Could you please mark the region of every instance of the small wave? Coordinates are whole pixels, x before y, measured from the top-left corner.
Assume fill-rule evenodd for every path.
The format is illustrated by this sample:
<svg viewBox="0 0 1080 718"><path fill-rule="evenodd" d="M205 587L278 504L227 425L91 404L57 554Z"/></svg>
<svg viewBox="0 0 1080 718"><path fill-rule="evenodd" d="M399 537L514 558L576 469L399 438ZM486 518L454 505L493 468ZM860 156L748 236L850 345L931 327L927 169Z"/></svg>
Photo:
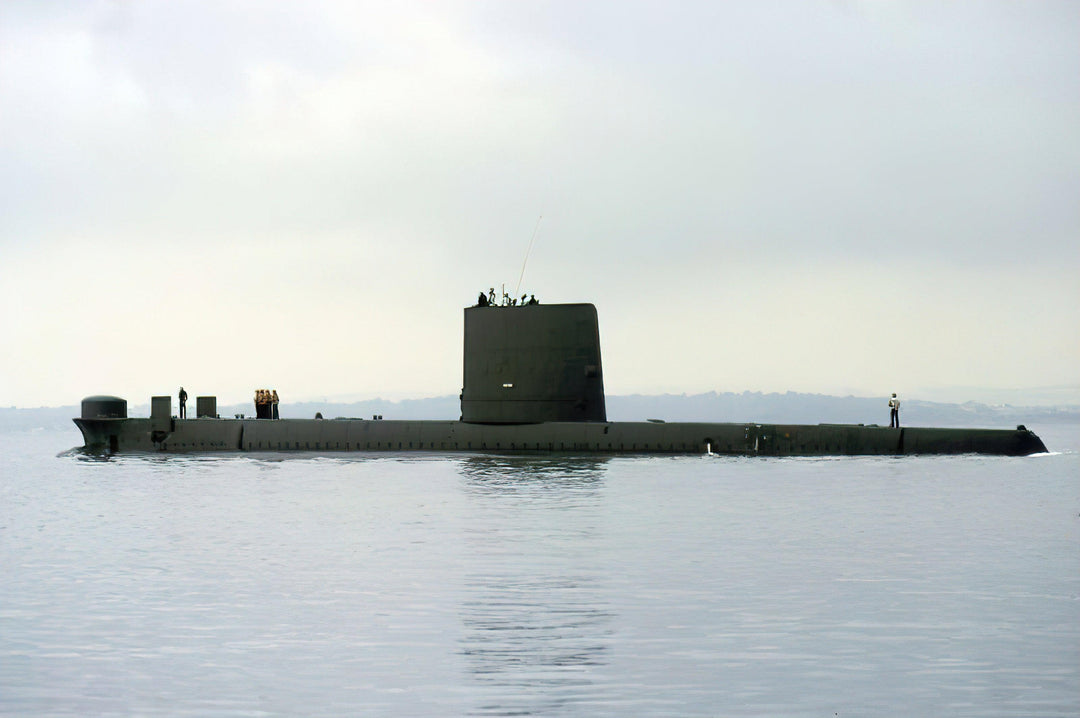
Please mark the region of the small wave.
<svg viewBox="0 0 1080 718"><path fill-rule="evenodd" d="M84 448L86 447L76 447L57 454L57 458L69 458L85 462L108 462L112 460L112 455L102 452L95 452Z"/></svg>

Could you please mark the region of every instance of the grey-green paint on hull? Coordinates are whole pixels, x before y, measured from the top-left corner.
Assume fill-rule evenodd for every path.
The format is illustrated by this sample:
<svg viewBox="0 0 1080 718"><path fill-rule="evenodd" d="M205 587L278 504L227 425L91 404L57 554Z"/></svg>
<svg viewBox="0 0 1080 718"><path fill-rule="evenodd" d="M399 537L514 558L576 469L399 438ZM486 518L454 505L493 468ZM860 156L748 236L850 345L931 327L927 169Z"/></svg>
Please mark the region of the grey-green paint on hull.
<svg viewBox="0 0 1080 718"><path fill-rule="evenodd" d="M1037 435L1028 430L972 429L914 427L898 429L857 425L790 425L742 423L550 422L531 424L479 424L456 421L376 421L353 419L309 420L210 419L172 419L166 430L153 428L148 418L74 419L83 434L87 449L109 452L192 452L237 451L402 452L601 453L715 454L752 456L891 455L976 453L1019 456L1047 451Z"/></svg>
<svg viewBox="0 0 1080 718"><path fill-rule="evenodd" d="M171 396L151 397L151 418L127 418L127 400L111 396L93 396L83 399L81 417L75 420L89 448L111 452L310 451L366 451L642 453L759 455L769 456L870 455L976 453L1022 455L1047 451L1036 435L1025 430L909 428L897 429L857 425L767 425L763 424L607 422L597 312L592 304L532 305L520 306L477 306L464 309L464 350L460 421L417 421L222 419L214 417L215 397L197 397L199 417L178 419L171 415Z"/></svg>

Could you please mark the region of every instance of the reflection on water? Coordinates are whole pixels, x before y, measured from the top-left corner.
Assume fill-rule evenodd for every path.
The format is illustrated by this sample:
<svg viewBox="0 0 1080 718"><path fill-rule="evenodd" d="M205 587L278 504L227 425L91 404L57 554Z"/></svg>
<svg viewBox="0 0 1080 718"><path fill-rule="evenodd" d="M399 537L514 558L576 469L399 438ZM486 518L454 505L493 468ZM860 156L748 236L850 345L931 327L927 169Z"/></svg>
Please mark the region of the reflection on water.
<svg viewBox="0 0 1080 718"><path fill-rule="evenodd" d="M524 485L547 484L551 486L565 486L569 484L596 484L603 476L611 457L523 456L501 456L473 453L460 461L461 475L468 479L468 484L476 488L504 487L515 488Z"/></svg>
<svg viewBox="0 0 1080 718"><path fill-rule="evenodd" d="M70 433L0 432L0 715L231 715L834 716L897 714L1018 717L1080 715L1080 491L1076 428L1045 439L1063 454L1023 459L974 457L795 459L384 454L120 455L103 460L59 452L77 441Z"/></svg>
<svg viewBox="0 0 1080 718"><path fill-rule="evenodd" d="M466 492L471 498L472 519L464 531L474 569L466 575L460 614L463 627L461 647L470 679L485 689L485 697L472 711L484 715L533 715L557 713L586 701L595 701L606 687L597 683L597 671L608 663L613 618L591 547L596 543L607 460L594 458L469 456L459 464Z"/></svg>
<svg viewBox="0 0 1080 718"><path fill-rule="evenodd" d="M595 670L605 664L610 642L612 614L599 594L594 577L584 575L571 576L515 574L502 575L474 575L467 579L466 588L471 598L463 603L461 610L464 633L461 650L467 661L467 669L473 679L484 686L504 689L502 699L486 701L475 712L494 715L543 714L594 696L601 688L595 685Z"/></svg>

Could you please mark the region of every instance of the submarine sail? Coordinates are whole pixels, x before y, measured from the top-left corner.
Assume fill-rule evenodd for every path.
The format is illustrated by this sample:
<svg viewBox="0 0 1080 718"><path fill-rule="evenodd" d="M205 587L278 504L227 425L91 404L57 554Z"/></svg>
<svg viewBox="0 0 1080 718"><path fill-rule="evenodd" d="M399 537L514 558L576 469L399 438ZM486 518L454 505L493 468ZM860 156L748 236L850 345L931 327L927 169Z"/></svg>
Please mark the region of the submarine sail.
<svg viewBox="0 0 1080 718"><path fill-rule="evenodd" d="M506 424L557 421L606 421L597 313L592 304L566 304L562 305L529 305L518 307L479 306L464 309L463 390L461 396L461 417L464 422Z"/></svg>

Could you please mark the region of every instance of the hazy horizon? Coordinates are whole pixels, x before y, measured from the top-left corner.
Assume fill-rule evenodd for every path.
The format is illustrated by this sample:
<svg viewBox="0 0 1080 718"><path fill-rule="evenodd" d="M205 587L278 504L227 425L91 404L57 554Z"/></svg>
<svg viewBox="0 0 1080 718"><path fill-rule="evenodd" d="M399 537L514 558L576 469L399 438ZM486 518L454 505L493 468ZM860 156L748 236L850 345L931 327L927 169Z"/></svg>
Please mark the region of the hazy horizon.
<svg viewBox="0 0 1080 718"><path fill-rule="evenodd" d="M461 309L490 287L514 292L538 219L542 215L520 289L546 302L593 302L598 308L607 392L612 395L751 391L912 397L980 387L989 397L1080 385L1080 8L1076 3L768 2L454 2L398 4L363 2L116 3L104 1L0 4L0 405L73 405L87 395L112 392L135 403L179 389L244 403L256 387L275 387L283 397L444 395L461 389Z"/></svg>
<svg viewBox="0 0 1080 718"><path fill-rule="evenodd" d="M903 401L960 405L973 402L991 407L1008 405L1018 407L1080 407L1080 386L1060 387L1033 387L1025 389L999 390L983 390L960 387L943 387L925 392L899 396ZM340 405L380 401L392 403L431 401L457 397L454 393L446 392L439 394L424 395L375 393L371 394L329 394L283 398L285 404L317 404L322 403ZM723 392L711 391L697 393L673 392L651 394L635 392L617 394L607 391L608 398L651 397L675 399L727 394L738 395L756 394L765 395L782 395L792 394L809 397L817 396L840 399L848 398L863 399L887 398L887 393L871 395L812 393L788 391L764 392L753 390ZM219 407L250 404L251 399L225 399L212 392L193 391L189 392L191 405L195 396L216 396ZM66 407L77 407L83 397L66 403L49 405L0 405L0 409L56 409ZM100 392L105 395L117 396L128 401L129 409L140 407L149 410L151 396L141 397L126 396L121 393Z"/></svg>

